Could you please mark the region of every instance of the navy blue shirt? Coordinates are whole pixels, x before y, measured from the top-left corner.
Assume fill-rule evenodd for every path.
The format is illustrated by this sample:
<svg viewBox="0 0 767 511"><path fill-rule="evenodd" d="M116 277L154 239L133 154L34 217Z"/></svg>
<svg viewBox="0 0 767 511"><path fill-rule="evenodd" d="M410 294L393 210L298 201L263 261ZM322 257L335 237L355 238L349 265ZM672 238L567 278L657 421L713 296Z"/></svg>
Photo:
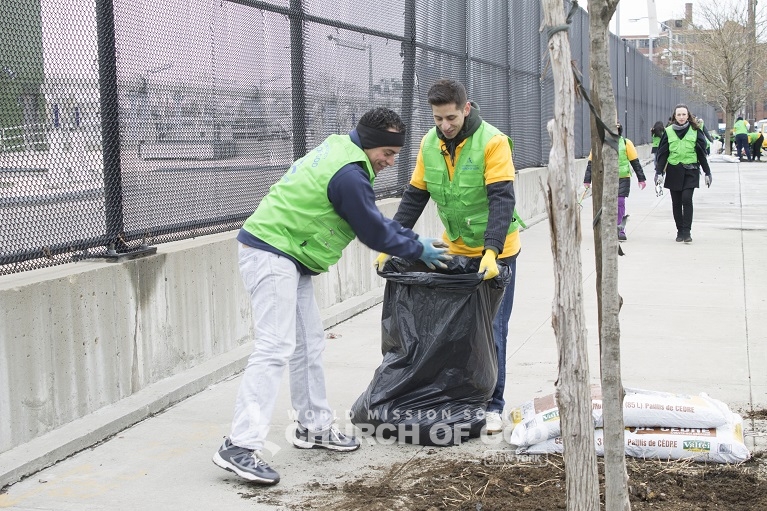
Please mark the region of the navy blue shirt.
<svg viewBox="0 0 767 511"><path fill-rule="evenodd" d="M421 255L423 248L416 233L393 220L385 217L378 209L375 203L375 194L367 172L361 163L350 163L339 169L329 181L327 195L337 214L346 221L363 244L374 250L414 261ZM236 239L245 245L284 256L292 260L302 275L318 275L291 256L273 247L241 228ZM353 142L361 148L358 133L354 130L349 133Z"/></svg>

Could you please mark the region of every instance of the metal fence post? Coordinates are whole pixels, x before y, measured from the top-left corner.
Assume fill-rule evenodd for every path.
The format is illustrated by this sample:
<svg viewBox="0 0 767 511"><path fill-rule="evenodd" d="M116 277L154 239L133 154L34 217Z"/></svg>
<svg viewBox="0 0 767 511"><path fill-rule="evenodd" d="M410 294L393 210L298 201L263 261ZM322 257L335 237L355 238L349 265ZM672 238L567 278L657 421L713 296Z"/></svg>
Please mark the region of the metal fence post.
<svg viewBox="0 0 767 511"><path fill-rule="evenodd" d="M123 197L120 152L120 141L116 59L114 14L112 0L97 0L95 5L98 45L99 83L103 153L106 233L111 250L119 251L126 248L120 234L124 232Z"/></svg>

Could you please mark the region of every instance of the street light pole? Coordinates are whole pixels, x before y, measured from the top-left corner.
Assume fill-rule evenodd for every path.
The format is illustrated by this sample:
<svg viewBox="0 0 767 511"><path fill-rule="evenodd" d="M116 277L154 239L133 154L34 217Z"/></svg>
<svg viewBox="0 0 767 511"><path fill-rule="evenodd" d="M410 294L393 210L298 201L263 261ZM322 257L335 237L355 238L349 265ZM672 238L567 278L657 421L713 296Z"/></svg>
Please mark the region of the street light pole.
<svg viewBox="0 0 767 511"><path fill-rule="evenodd" d="M331 34L327 36L328 39L334 42L337 46L349 48L368 52L368 105L371 109L373 106L373 68L372 43L358 43L341 39Z"/></svg>
<svg viewBox="0 0 767 511"><path fill-rule="evenodd" d="M664 28L668 32L669 44L669 72L673 75L673 36L672 29L666 23L658 21L659 25ZM649 59L652 64L653 61L653 38L651 32L648 36L649 44ZM647 16L643 17L629 19L630 22L636 22L643 19L649 19Z"/></svg>
<svg viewBox="0 0 767 511"><path fill-rule="evenodd" d="M673 34L672 30L670 26L663 22L659 22L660 25L666 29L668 33L669 43L669 71L673 76Z"/></svg>
<svg viewBox="0 0 767 511"><path fill-rule="evenodd" d="M649 42L649 59L652 65L653 62L654 64L653 57L653 38L651 34L648 36Z"/></svg>

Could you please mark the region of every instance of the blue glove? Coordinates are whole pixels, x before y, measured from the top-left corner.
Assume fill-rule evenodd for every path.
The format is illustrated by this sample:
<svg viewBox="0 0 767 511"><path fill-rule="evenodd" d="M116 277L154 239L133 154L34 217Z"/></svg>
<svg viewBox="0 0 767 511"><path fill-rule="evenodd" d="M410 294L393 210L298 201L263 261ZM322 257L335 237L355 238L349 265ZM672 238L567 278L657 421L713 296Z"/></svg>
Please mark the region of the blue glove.
<svg viewBox="0 0 767 511"><path fill-rule="evenodd" d="M447 268L443 261L449 261L453 257L446 253L448 245L441 240L434 238L420 238L419 236L418 241L423 245L423 251L419 259L423 261L430 269L435 269L435 266L442 268Z"/></svg>

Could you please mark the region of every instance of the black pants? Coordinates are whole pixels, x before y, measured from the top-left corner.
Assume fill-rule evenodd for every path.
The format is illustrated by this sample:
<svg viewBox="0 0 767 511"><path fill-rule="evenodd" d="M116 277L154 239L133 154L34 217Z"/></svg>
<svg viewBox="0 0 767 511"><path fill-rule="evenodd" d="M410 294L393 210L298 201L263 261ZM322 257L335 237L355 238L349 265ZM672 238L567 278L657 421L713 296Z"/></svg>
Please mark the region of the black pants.
<svg viewBox="0 0 767 511"><path fill-rule="evenodd" d="M670 190L673 214L677 229L677 236L689 236L691 233L691 226L693 218L693 200L694 188L687 188L680 191Z"/></svg>
<svg viewBox="0 0 767 511"><path fill-rule="evenodd" d="M748 134L737 134L735 137L735 141L737 150L737 154L738 158L742 158L742 150L744 149L748 160L751 161L752 159L750 148L748 141Z"/></svg>

